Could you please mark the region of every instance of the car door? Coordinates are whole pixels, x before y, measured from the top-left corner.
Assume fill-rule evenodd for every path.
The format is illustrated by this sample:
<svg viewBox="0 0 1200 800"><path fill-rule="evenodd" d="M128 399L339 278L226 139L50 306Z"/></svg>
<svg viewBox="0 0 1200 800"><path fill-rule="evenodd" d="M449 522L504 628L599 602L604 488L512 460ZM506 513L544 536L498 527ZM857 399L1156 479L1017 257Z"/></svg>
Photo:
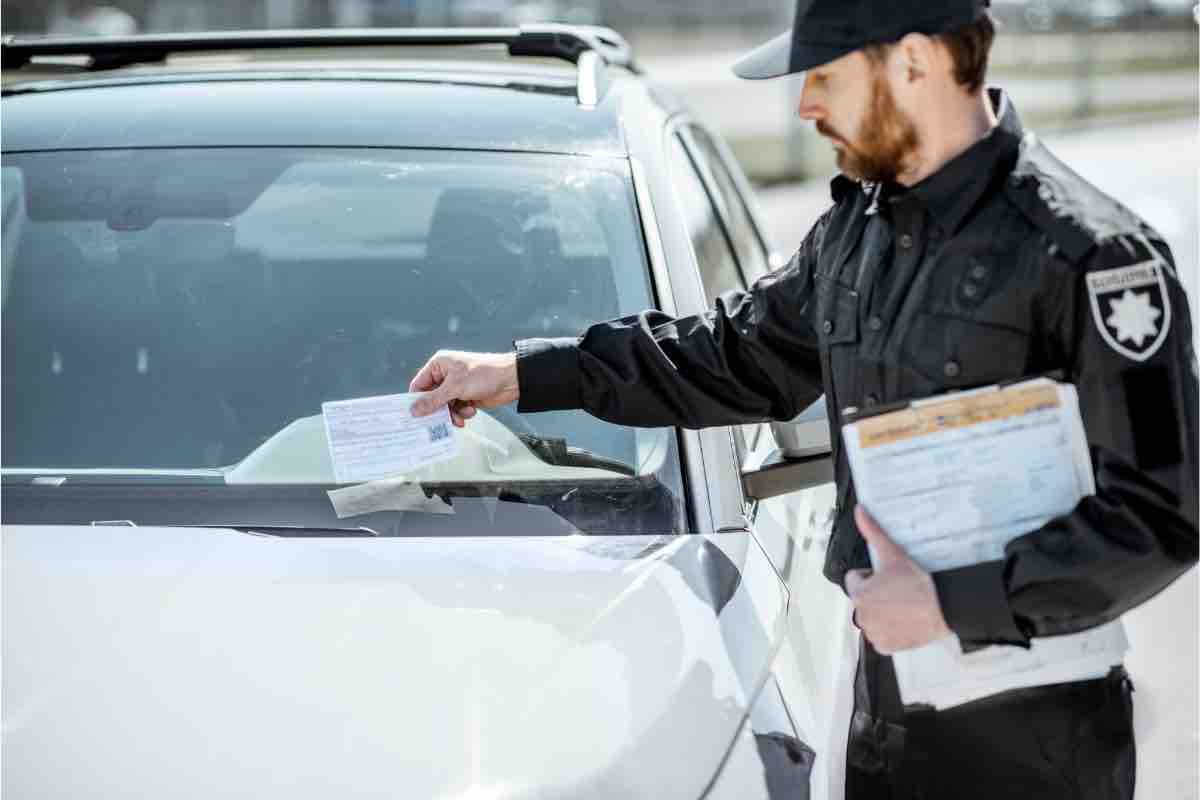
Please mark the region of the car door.
<svg viewBox="0 0 1200 800"><path fill-rule="evenodd" d="M829 797L843 796L845 738L852 709L853 671L857 656L857 636L850 623L850 607L843 592L824 578L822 567L834 517L836 493L832 482L747 505L746 516L753 521L753 531L789 589L788 637L775 669L780 688L800 731L819 756L812 780L821 782ZM723 292L742 289L783 262L772 254L752 208L747 181L721 141L694 122L685 122L676 128L670 144L672 177L681 196L701 278L709 304ZM759 463L777 447L769 423L733 427L731 431L741 464Z"/></svg>

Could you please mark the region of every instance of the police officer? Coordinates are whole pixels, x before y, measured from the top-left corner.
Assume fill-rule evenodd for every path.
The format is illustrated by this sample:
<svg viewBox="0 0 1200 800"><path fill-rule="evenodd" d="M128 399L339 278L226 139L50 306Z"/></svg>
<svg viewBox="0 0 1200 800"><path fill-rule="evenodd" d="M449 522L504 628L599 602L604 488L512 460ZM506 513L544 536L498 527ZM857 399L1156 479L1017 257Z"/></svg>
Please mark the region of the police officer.
<svg viewBox="0 0 1200 800"><path fill-rule="evenodd" d="M593 326L579 338L519 341L510 354L437 353L415 378L410 389L430 392L418 414L448 403L458 426L482 408L516 401L524 412L582 408L606 420L632 425L704 427L792 417L824 393L835 433L844 411L1044 373L1057 373L1078 389L1096 480L1096 492L1069 514L1010 542L1003 559L928 575L857 507L839 436L833 436L839 505L826 560L826 576L848 590L864 637L847 758L848 798L1132 798L1134 781L1131 686L1122 668L1056 685L1011 691L939 712L901 705L889 655L955 633L966 647L997 644L1027 647L1032 638L1075 632L1112 620L1163 590L1197 560L1197 375L1188 306L1167 247L1155 230L1061 164L1021 123L1007 96L982 84L994 31L984 0L801 0L793 30L750 53L734 69L751 80L806 72L799 113L834 144L841 173L832 182L833 205L817 222L787 266L744 291L725 294L703 315L675 320L655 310ZM867 541L885 556L871 572Z"/></svg>

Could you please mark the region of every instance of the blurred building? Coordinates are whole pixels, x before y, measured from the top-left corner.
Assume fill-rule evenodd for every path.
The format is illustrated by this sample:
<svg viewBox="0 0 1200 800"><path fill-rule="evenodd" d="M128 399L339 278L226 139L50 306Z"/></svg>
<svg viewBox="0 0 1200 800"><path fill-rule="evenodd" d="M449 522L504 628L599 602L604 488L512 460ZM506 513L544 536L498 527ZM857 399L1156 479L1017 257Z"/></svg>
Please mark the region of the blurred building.
<svg viewBox="0 0 1200 800"><path fill-rule="evenodd" d="M99 12L109 30L122 26L117 14L127 14L142 31L175 31L242 28L480 25L506 25L535 21L552 21L607 24L628 33L634 30L691 30L701 28L757 32L787 27L795 4L789 0L742 0L736 4L723 0L201 0L112 0L91 3L85 0L5 0L3 24L7 33L40 33L65 30L91 12L78 8L107 6ZM1009 28L1039 31L1077 29L1152 27L1181 19L1190 23L1193 0L993 0L993 10Z"/></svg>
<svg viewBox="0 0 1200 800"><path fill-rule="evenodd" d="M66 0L59 13L49 21L48 32L52 35L82 35L113 36L130 35L138 32L138 24L132 15L122 9L107 5L100 5L84 0Z"/></svg>
<svg viewBox="0 0 1200 800"><path fill-rule="evenodd" d="M203 0L111 0L93 3L76 0L6 0L4 10L5 33L69 32L79 27L79 19L107 17L109 29L117 15L128 15L141 31L180 31L210 29L440 25L506 25L537 21L607 24L622 29L653 27L671 29L708 27L762 29L786 25L792 4L778 0L743 0L735 5L723 0L494 0Z"/></svg>

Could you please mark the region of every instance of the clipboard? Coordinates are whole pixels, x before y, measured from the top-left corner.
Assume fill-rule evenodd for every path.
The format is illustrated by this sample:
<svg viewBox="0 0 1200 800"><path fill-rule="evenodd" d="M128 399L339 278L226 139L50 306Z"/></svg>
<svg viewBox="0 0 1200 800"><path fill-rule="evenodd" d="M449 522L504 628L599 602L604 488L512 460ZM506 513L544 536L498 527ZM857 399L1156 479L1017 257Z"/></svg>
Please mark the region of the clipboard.
<svg viewBox="0 0 1200 800"><path fill-rule="evenodd" d="M1007 542L1073 510L1080 500L1096 491L1091 461L1074 386L1054 380L1052 373L851 413L841 432L858 497L892 539L928 572L935 572L1004 558ZM904 704L947 708L1012 689L1100 677L1121 661L1129 645L1119 620L1081 633L1035 640L1029 649L994 645L966 653L955 636L895 655L894 666ZM922 413L945 408L945 413Z"/></svg>
<svg viewBox="0 0 1200 800"><path fill-rule="evenodd" d="M994 391L1022 383L1045 378L1060 383L1066 381L1066 371L1061 368L1049 371L1028 375L988 384L962 389L955 389L924 397L891 402L866 408L851 406L844 408L841 413L843 425L852 424L861 420L905 409L915 404L923 404L937 401L951 395L978 392Z"/></svg>

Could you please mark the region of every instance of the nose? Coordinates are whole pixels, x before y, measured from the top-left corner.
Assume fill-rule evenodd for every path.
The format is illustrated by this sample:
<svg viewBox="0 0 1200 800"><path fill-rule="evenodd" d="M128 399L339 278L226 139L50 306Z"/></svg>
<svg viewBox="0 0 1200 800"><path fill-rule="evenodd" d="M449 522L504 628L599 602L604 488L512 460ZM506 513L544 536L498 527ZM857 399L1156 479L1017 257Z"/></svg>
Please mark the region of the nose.
<svg viewBox="0 0 1200 800"><path fill-rule="evenodd" d="M807 121L818 121L825 118L824 109L817 100L817 93L813 86L812 76L806 73L801 93L798 112L800 118Z"/></svg>

